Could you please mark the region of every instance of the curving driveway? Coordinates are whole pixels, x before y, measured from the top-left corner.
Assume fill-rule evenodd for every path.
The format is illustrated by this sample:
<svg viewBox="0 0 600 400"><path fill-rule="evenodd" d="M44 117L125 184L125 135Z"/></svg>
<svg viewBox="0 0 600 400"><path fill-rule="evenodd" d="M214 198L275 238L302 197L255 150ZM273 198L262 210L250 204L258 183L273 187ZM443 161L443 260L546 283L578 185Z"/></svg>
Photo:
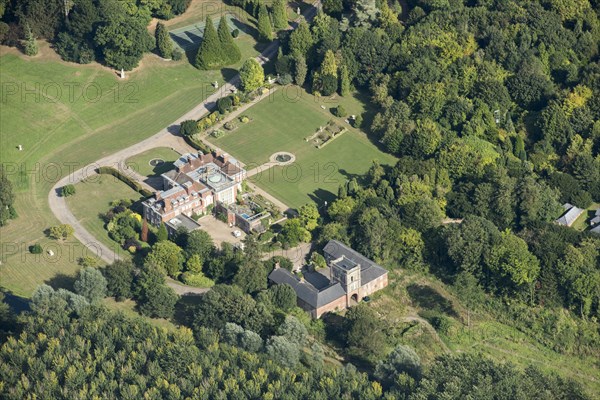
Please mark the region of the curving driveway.
<svg viewBox="0 0 600 400"><path fill-rule="evenodd" d="M125 165L125 161L132 156L156 147L166 147L181 148L183 140L177 134L179 130L179 125L183 120L198 119L210 112L209 105L215 104L219 98L229 95L235 86L239 86L240 79L237 75L201 103L171 124L152 136L140 142L106 157L100 159L64 177L53 186L48 196L48 200L51 211L61 223L71 225L74 229L74 236L84 245L94 252L105 262L110 263L120 259L118 246L112 249L100 242L84 228L68 208L65 199L60 196L60 191L63 186L77 183L96 174L95 169L101 166L111 166L126 174L128 170ZM279 42L275 39L256 59L261 65L267 62L277 53ZM312 20L320 7L320 0L318 0L313 6L307 9L303 15L308 21ZM299 19L292 24L291 29L296 28Z"/></svg>

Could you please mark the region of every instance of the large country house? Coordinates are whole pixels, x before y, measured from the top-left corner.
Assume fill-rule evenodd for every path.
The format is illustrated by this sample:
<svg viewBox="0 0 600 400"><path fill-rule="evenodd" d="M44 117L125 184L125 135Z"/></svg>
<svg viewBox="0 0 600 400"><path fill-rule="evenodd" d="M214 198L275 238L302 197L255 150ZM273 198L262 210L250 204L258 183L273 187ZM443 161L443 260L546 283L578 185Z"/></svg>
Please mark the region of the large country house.
<svg viewBox="0 0 600 400"><path fill-rule="evenodd" d="M144 216L152 225L160 225L161 221L174 230L180 223L194 223L188 218L195 214L204 214L209 206L220 203L226 206L235 203L238 190L241 190L241 183L245 176L245 170L240 166L239 162L225 153L216 153L204 154L199 152L196 154L190 153L182 155L174 164L175 168L161 175L163 180L163 190L155 192L154 197L143 202Z"/></svg>
<svg viewBox="0 0 600 400"><path fill-rule="evenodd" d="M268 277L272 284L288 284L296 291L298 306L309 312L313 318L319 318L325 313L347 308L360 302L364 297L384 288L388 285L388 271L339 241L330 240L324 249L324 256L329 267L319 272L305 274L305 278L298 278L288 270L281 268L275 268Z"/></svg>

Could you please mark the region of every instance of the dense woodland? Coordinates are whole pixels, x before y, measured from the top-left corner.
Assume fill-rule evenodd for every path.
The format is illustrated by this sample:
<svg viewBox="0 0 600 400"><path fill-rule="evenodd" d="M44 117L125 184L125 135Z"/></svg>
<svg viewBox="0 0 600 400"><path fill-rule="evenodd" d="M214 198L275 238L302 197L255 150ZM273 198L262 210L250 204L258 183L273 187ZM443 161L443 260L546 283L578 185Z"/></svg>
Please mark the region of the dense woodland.
<svg viewBox="0 0 600 400"><path fill-rule="evenodd" d="M499 365L474 356L465 355L441 357L424 370L420 367L413 350L400 347L378 365L377 374L383 380L383 386L349 364L343 368L333 368L325 364L322 352L314 345L308 350L299 347L306 335L299 324L289 317L283 323L279 334L263 342L261 337L234 324L226 326L219 337L213 329L201 328L194 331L184 327L171 331L154 327L142 319L133 319L89 303L85 297L63 290L55 291L46 285L36 290L31 303L31 312L20 317L16 326L13 318L5 308L0 308L0 316L3 329L10 325L15 330L0 350L0 392L5 399L45 398L166 399L198 398L205 399L301 399L359 398L363 399L394 398L420 399L433 398L495 398L518 399L534 398L555 399L586 399L579 386L554 376L547 376L534 367L519 372L509 365Z"/></svg>
<svg viewBox="0 0 600 400"><path fill-rule="evenodd" d="M12 46L23 46L26 53L30 55L37 53L29 54L28 47L30 41L37 39L45 39L51 42L59 55L65 60L85 64L95 61L102 62L108 66L119 69L131 70L137 66L144 53L154 50L157 42L148 32L147 27L152 18L169 19L184 12L192 0L128 0L124 1L114 0L78 0L74 1L52 0L0 0L0 44Z"/></svg>
<svg viewBox="0 0 600 400"><path fill-rule="evenodd" d="M288 285L268 287L267 276L277 263L291 269L291 261L279 257L263 261L261 252L312 241L317 251L330 239L340 240L395 272L400 269L442 280L468 309L483 311L523 332L552 350L575 357L595 355L600 347L600 236L553 224L566 201L583 208L600 201L600 42L599 3L586 0L512 1L479 1L435 0L409 1L409 10L385 1L326 0L312 25L302 21L294 32L279 31L283 48L274 65L280 76L323 96L369 94L371 110L354 120L373 140L400 159L395 166L387 169L375 162L365 176L350 176L326 209L307 204L282 226L245 240L244 251L214 245L206 232L180 232L168 240L164 228L149 235L150 250L138 252L133 262L119 262L101 269L83 268L71 292L42 285L33 296L31 310L15 320L8 310L1 309L4 343L0 351L0 393L6 398L70 398L97 395L110 398L304 398L509 399L582 399L591 396L577 384L529 367L523 371L509 364L498 364L477 354L445 355L425 365L411 347L401 344L371 307L362 303L339 318L312 321L295 304L294 292ZM120 19L111 20L111 7L127 2L107 2L96 15L93 33L45 15L26 23L35 34L64 44L66 34L110 65L127 60L132 62L140 53L112 53L108 32L128 26ZM104 309L98 302L105 296L134 299L141 314L173 320L182 327L169 332ZM144 227L130 220L130 212L122 204L111 210L112 238L122 243ZM167 276L214 287L195 303L179 299L166 283ZM150 17L174 2L133 4L120 18L144 17L126 31L143 33ZM9 40L38 9L32 0L7 7L9 29L3 40ZM364 373L347 363L340 368L331 359L331 344ZM75 1L72 13L87 6L105 2ZM257 13L270 13L254 3L239 3ZM317 268L324 262L317 254L309 262ZM444 316L437 315L431 324L440 329ZM463 223L442 223L450 216Z"/></svg>

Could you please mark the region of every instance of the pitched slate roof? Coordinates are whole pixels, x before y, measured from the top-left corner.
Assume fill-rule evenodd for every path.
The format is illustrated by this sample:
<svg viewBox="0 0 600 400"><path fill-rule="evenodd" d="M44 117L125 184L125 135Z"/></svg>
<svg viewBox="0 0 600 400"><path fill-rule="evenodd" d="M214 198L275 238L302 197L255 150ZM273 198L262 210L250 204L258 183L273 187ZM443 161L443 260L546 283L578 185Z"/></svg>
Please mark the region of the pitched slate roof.
<svg viewBox="0 0 600 400"><path fill-rule="evenodd" d="M590 232L597 233L595 234L600 234L600 225L597 226L590 230Z"/></svg>
<svg viewBox="0 0 600 400"><path fill-rule="evenodd" d="M346 294L341 285L338 282L319 291L312 285L310 283L301 281L290 272L283 268L275 268L269 276L269 280L277 284L287 284L291 286L296 293L297 297L312 307L318 308L330 303L346 295Z"/></svg>
<svg viewBox="0 0 600 400"><path fill-rule="evenodd" d="M336 240L330 240L324 248L324 252L332 259L336 259L343 257L361 266L361 285L364 285L388 273L387 270L375 263L374 261L370 260L348 246Z"/></svg>

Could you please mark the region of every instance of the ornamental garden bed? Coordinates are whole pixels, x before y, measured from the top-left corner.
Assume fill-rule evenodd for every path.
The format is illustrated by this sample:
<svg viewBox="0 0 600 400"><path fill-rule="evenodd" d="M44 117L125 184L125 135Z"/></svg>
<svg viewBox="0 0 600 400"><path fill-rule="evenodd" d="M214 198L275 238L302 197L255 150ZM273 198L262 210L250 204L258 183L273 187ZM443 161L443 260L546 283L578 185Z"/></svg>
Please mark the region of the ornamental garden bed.
<svg viewBox="0 0 600 400"><path fill-rule="evenodd" d="M340 136L347 131L347 128L339 125L334 120L330 120L325 127L321 126L317 129L315 133L304 139L319 149L330 143L334 139Z"/></svg>

